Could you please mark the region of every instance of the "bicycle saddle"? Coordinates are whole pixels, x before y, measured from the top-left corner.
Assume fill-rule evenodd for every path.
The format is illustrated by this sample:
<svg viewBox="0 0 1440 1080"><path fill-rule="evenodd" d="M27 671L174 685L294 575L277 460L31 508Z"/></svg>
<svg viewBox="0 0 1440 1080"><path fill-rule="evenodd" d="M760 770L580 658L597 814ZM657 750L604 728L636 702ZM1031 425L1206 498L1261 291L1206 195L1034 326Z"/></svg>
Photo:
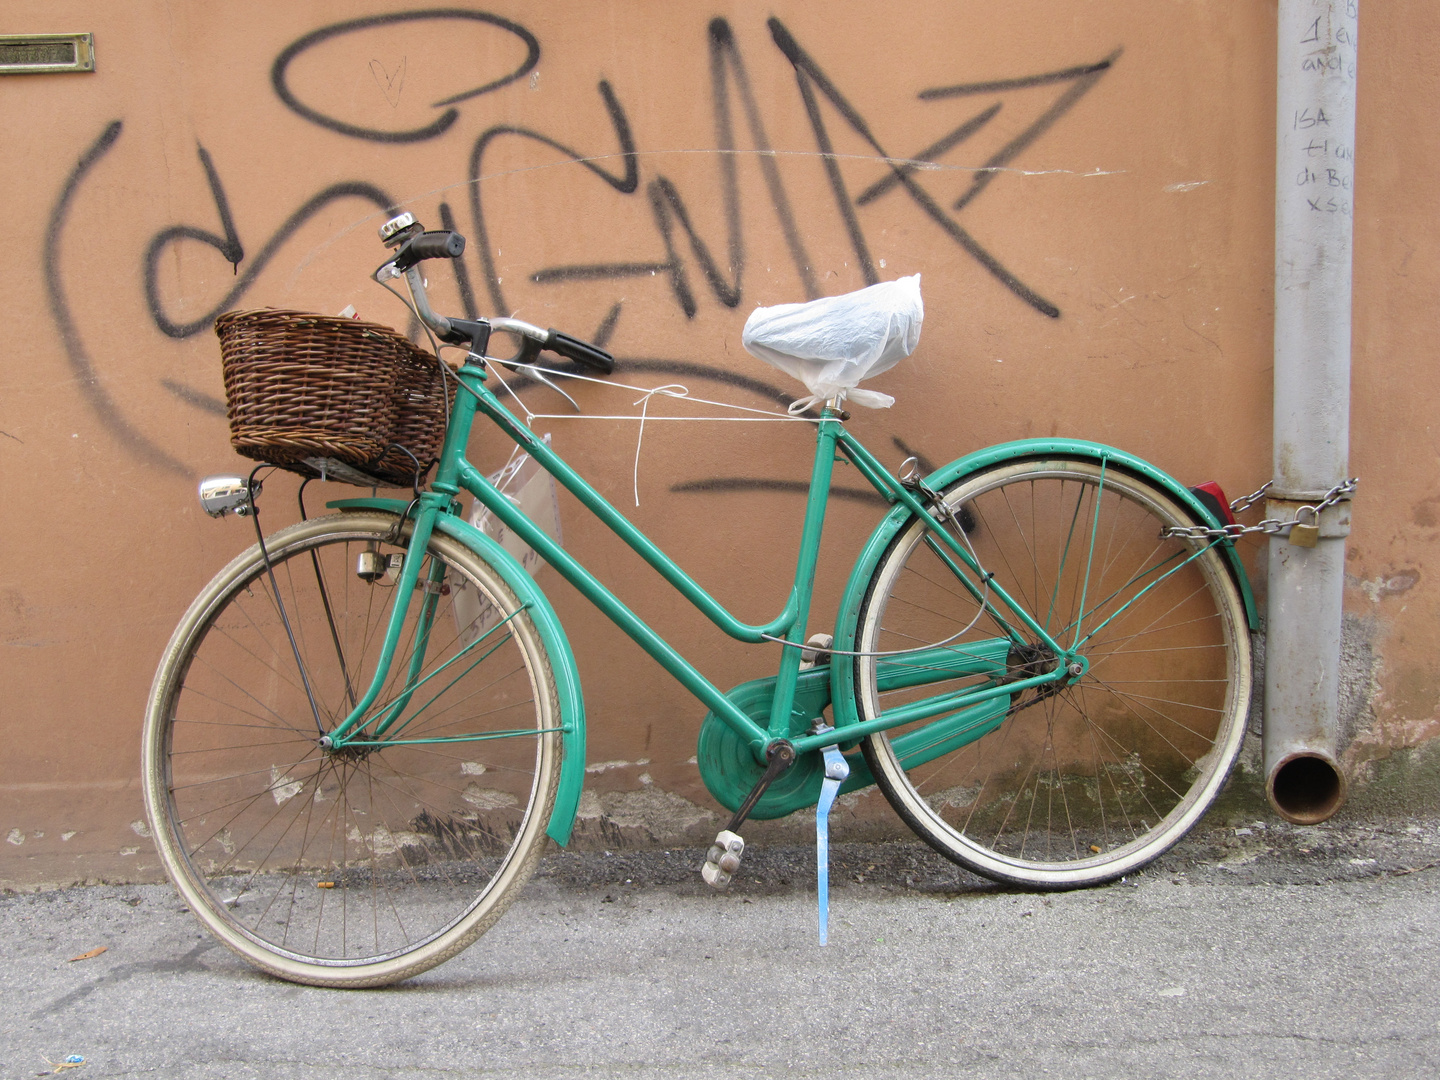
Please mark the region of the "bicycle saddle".
<svg viewBox="0 0 1440 1080"><path fill-rule="evenodd" d="M755 309L747 320L741 343L753 355L800 380L810 391L811 397L792 406L795 413L843 392L852 402L870 407L890 407L894 398L874 391L855 390L861 381L887 370L917 347L924 317L919 274L838 296Z"/></svg>

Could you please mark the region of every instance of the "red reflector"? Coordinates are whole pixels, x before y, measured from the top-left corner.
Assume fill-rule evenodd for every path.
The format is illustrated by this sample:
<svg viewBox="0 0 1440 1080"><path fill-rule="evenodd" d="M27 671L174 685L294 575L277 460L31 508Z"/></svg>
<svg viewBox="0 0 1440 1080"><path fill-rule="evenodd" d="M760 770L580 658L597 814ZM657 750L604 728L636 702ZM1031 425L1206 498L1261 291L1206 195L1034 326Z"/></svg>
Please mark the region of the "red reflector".
<svg viewBox="0 0 1440 1080"><path fill-rule="evenodd" d="M1223 490L1217 482L1212 481L1193 486L1190 490L1196 494L1212 513L1214 513L1223 525L1231 525L1236 524L1236 519L1230 509L1228 500Z"/></svg>

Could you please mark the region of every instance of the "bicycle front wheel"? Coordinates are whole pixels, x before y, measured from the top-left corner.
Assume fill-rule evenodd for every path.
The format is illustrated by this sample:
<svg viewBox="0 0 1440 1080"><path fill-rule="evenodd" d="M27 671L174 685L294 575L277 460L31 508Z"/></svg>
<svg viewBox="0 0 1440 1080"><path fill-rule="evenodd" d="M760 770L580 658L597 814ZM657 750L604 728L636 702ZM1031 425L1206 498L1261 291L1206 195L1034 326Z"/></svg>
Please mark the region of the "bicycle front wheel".
<svg viewBox="0 0 1440 1080"><path fill-rule="evenodd" d="M528 879L542 849L561 761L559 709L550 660L525 607L479 554L439 534L431 539L412 595L400 597L396 582L407 551L408 524L396 535L396 518L382 514L348 513L305 521L267 538L268 565L257 544L226 567L192 604L170 642L152 688L144 736L144 783L149 820L166 870L189 906L222 942L262 969L293 982L358 988L392 983L432 967L465 948L496 920ZM405 606L404 632L364 737L338 750L320 742L368 691L392 609Z"/></svg>
<svg viewBox="0 0 1440 1080"><path fill-rule="evenodd" d="M1157 484L1089 461L1033 459L992 467L960 479L943 493L983 570L1064 649L1077 648L1090 664L1084 676L1071 684L1049 683L997 699L963 734L930 739L909 734L924 724L892 729L867 738L862 747L879 786L907 824L938 851L969 869L1001 881L1037 888L1070 888L1112 880L1145 865L1178 841L1208 808L1227 778L1243 739L1251 682L1250 645L1243 604L1219 552L1205 542L1160 538L1164 527L1194 522ZM860 612L856 641L860 653L890 653L940 644L1003 658L1006 670L895 679L905 656L858 656L855 668L859 715L866 720L902 704L946 692L1024 679L1055 669L1054 653L973 574L967 589L917 519L901 530L877 565Z"/></svg>

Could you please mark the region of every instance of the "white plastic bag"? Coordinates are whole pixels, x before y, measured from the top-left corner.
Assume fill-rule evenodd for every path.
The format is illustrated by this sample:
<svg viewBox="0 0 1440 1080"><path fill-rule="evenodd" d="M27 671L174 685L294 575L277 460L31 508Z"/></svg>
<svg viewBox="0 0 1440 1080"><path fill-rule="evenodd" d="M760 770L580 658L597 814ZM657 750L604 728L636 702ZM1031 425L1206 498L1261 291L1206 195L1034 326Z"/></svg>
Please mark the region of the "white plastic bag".
<svg viewBox="0 0 1440 1080"><path fill-rule="evenodd" d="M917 347L924 317L919 274L837 296L806 302L758 308L748 317L742 336L743 346L753 355L802 381L812 396L793 403L790 411L797 413L844 390L849 401L872 408L890 407L895 398L875 391L855 389L861 381L889 369Z"/></svg>

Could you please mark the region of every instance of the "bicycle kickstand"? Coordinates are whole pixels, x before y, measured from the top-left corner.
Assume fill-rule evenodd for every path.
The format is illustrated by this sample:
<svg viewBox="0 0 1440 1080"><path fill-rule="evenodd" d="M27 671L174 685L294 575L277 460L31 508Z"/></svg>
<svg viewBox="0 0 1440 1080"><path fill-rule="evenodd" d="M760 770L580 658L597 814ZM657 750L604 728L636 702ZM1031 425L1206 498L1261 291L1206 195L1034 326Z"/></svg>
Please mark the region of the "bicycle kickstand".
<svg viewBox="0 0 1440 1080"><path fill-rule="evenodd" d="M720 831L708 852L706 861L701 869L702 879L714 888L721 889L726 888L739 867L745 844L743 838L736 832L744 822L758 801L773 782L795 762L794 746L786 740L778 739L769 744L766 751L767 768L725 827Z"/></svg>
<svg viewBox="0 0 1440 1080"><path fill-rule="evenodd" d="M816 808L817 887L819 943L824 947L828 942L828 884L829 815L841 785L849 775L851 769L835 743L823 748L822 753L825 766L821 792ZM817 725L815 730L817 734L834 730L827 725Z"/></svg>

